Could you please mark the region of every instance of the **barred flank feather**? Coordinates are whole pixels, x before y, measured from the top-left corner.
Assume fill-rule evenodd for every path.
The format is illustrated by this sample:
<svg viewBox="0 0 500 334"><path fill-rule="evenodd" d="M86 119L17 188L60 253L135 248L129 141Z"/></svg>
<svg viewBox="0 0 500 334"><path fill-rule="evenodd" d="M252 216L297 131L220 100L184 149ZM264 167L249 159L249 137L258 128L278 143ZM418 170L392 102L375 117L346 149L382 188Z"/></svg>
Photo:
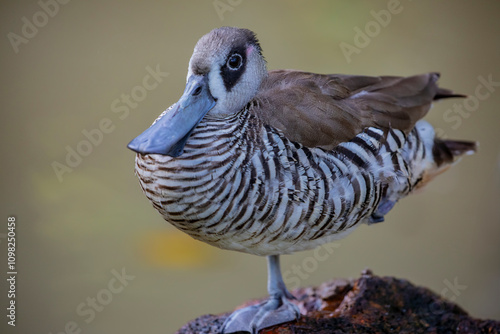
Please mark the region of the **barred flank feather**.
<svg viewBox="0 0 500 334"><path fill-rule="evenodd" d="M406 136L402 131L392 129L386 133L380 129L369 127L350 141L342 143L329 152L320 148L308 148L289 140L279 131L266 125L252 113L251 105L240 112L226 118L206 118L198 125L186 144L184 154L177 158L160 155L136 155L136 172L146 195L166 220L193 237L218 247L261 255L279 254L313 248L325 242L342 237L362 222L379 221L398 199L407 195L423 178L428 169L434 168L434 132L428 123L422 121ZM446 146L451 153L461 148L458 144Z"/></svg>

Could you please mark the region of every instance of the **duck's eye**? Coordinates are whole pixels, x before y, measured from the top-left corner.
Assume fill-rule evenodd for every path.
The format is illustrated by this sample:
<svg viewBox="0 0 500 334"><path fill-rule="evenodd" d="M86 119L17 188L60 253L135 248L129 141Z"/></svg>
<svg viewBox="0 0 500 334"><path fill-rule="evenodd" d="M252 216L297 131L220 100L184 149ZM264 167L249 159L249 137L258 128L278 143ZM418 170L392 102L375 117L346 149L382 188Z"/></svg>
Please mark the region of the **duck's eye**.
<svg viewBox="0 0 500 334"><path fill-rule="evenodd" d="M236 70L240 68L243 62L243 59L241 55L237 53L234 53L228 58L227 63L228 68L232 70Z"/></svg>

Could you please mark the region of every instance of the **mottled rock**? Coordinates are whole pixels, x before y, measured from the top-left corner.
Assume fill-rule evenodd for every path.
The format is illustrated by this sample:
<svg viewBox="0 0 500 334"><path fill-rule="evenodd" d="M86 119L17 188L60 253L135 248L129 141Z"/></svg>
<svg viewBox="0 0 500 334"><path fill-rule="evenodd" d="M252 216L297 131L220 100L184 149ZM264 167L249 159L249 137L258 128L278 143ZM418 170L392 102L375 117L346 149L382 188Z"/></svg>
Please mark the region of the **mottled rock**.
<svg viewBox="0 0 500 334"><path fill-rule="evenodd" d="M299 320L262 330L260 334L304 334L308 333L327 334L362 333L447 333L481 333L496 334L500 333L500 321L474 319L457 305L444 299L428 289L416 286L405 280L389 277L379 277L374 275L369 271L365 271L360 278L353 280L336 279L322 284L317 287L300 288L291 292L298 298L295 302L299 307L303 315ZM181 328L176 334L219 333L221 326L230 312L222 315L204 315L192 321ZM263 300L254 300L239 307L257 303Z"/></svg>

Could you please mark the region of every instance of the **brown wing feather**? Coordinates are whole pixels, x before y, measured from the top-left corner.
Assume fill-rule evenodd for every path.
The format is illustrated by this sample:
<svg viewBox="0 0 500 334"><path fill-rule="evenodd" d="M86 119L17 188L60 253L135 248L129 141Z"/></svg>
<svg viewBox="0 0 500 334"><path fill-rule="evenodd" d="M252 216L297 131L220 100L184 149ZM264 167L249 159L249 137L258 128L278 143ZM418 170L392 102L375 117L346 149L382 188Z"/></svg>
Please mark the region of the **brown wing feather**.
<svg viewBox="0 0 500 334"><path fill-rule="evenodd" d="M269 77L263 82L255 99L257 102L253 110L265 123L282 131L290 140L298 142L308 147L321 147L325 149L331 149L340 143L352 139L366 127L375 126L383 129L394 128L409 132L418 120L424 117L434 99L459 96L448 90L438 88L436 84L440 74L431 73L408 77L383 76L379 77L340 75L325 75L287 70L269 71Z"/></svg>

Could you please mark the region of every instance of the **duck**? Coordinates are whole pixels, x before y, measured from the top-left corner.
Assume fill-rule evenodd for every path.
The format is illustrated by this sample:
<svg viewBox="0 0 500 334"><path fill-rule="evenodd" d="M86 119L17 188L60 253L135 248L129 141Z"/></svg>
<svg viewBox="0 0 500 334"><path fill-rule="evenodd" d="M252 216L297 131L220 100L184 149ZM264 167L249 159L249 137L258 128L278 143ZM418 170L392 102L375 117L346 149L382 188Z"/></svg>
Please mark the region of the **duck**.
<svg viewBox="0 0 500 334"><path fill-rule="evenodd" d="M438 86L439 73L428 73L406 77L320 74L294 70L268 70L259 41L252 30L233 27L221 27L211 31L198 41L189 62L185 89L181 98L162 113L151 126L129 143L127 147L136 153L135 171L143 191L153 206L167 222L196 239L216 247L266 257L268 266L268 301L234 311L224 322L220 333L250 332L255 334L261 329L298 319L301 314L285 284L280 269L280 255L311 249L344 237L361 225L380 223L399 200L423 187L458 161L460 157L474 153L478 145L472 141L441 139L436 136L434 128L423 118L437 99L465 97Z"/></svg>

